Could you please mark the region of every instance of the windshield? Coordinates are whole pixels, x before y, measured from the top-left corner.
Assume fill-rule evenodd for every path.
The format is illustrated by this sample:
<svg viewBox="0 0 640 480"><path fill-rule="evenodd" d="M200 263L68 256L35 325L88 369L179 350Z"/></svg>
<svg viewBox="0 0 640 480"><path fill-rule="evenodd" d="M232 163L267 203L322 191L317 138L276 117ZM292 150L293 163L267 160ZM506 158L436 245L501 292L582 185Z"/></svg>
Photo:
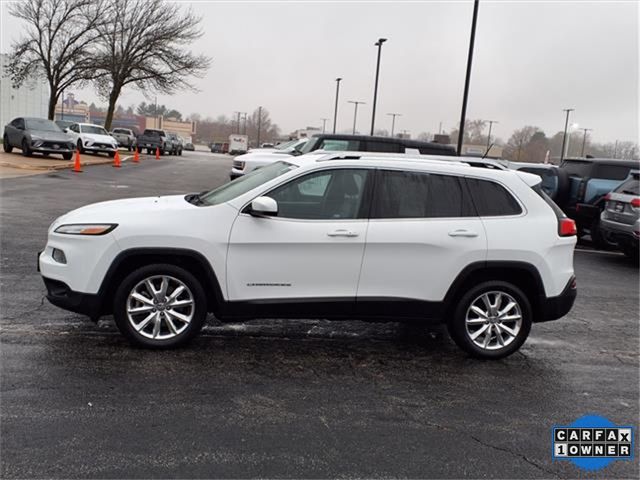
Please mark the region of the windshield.
<svg viewBox="0 0 640 480"><path fill-rule="evenodd" d="M256 170L224 185L206 193L200 196L199 200L204 204L209 205L215 205L229 201L275 178L298 167L285 162L277 162Z"/></svg>
<svg viewBox="0 0 640 480"><path fill-rule="evenodd" d="M308 153L317 149L317 145L321 142L320 138L316 137L312 137L302 148L298 148L299 151L303 154L304 154Z"/></svg>
<svg viewBox="0 0 640 480"><path fill-rule="evenodd" d="M40 131L57 132L61 132L61 130L53 121L45 119L28 118L25 119L26 125L26 129Z"/></svg>
<svg viewBox="0 0 640 480"><path fill-rule="evenodd" d="M286 150L291 147L296 143L299 141L297 140L293 140L285 142L279 144L274 147L277 150Z"/></svg>
<svg viewBox="0 0 640 480"><path fill-rule="evenodd" d="M81 128L82 129L82 133L94 134L103 135L108 135L108 134L104 128L98 126L90 125L82 125Z"/></svg>

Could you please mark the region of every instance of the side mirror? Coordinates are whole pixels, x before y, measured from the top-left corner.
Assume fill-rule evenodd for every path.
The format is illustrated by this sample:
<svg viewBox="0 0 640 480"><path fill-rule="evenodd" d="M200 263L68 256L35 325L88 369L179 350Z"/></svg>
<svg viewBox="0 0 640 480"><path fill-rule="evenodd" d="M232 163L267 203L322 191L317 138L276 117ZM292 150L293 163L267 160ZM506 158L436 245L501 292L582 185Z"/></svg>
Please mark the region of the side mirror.
<svg viewBox="0 0 640 480"><path fill-rule="evenodd" d="M272 198L266 196L262 196L255 199L251 202L249 213L255 216L273 216L277 215L278 211L278 206L276 201Z"/></svg>
<svg viewBox="0 0 640 480"><path fill-rule="evenodd" d="M63 131L65 133L69 133L69 128L64 128Z"/></svg>

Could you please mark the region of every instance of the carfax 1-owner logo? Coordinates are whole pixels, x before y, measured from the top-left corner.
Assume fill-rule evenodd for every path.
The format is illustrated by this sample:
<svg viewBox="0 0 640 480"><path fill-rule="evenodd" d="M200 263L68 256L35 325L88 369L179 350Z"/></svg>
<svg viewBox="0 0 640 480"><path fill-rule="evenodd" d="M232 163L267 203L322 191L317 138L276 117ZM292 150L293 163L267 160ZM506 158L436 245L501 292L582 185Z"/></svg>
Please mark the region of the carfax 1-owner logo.
<svg viewBox="0 0 640 480"><path fill-rule="evenodd" d="M588 415L580 418L569 425L563 426L553 426L552 431L552 455L554 460L565 461L570 461L580 468L587 470L600 470L615 461L624 460L634 460L634 426L618 426L602 416Z"/></svg>

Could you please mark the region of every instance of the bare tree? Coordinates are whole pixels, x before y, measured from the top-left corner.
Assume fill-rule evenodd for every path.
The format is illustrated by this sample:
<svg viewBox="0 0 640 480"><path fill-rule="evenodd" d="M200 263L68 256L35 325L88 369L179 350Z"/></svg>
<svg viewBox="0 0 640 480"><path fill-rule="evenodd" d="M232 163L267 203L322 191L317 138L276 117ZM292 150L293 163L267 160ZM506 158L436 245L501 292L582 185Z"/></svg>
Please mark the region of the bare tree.
<svg viewBox="0 0 640 480"><path fill-rule="evenodd" d="M98 42L97 66L99 71L104 73L96 83L99 94L108 99L108 108L104 128L110 128L116 103L124 86L131 85L145 92L154 91L167 94L183 89L196 89L189 81L190 77L200 77L205 74L210 64L210 59L203 55L196 55L186 48L203 34L199 27L201 19L190 11L183 11L177 3L171 3L160 0L111 0L111 21L101 27Z"/></svg>
<svg viewBox="0 0 640 480"><path fill-rule="evenodd" d="M62 91L73 85L78 85L91 78L95 78L90 51L97 34L97 28L104 19L104 0L25 0L11 4L9 8L10 14L26 23L23 36L12 44L8 66L8 74L14 86L18 87L33 77L44 77L50 86L50 96L48 106L48 119L54 119L56 105Z"/></svg>

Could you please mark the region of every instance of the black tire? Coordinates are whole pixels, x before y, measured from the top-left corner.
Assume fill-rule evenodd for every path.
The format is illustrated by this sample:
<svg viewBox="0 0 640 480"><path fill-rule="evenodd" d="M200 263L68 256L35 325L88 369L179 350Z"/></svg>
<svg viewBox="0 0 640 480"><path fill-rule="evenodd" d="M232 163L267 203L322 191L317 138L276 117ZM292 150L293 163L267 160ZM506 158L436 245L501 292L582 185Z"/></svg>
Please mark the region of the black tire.
<svg viewBox="0 0 640 480"><path fill-rule="evenodd" d="M26 139L23 139L21 146L22 154L23 156L30 157L34 154L33 153L30 148Z"/></svg>
<svg viewBox="0 0 640 480"><path fill-rule="evenodd" d="M77 144L77 150L82 154L86 153L85 152L85 149L83 147L82 140L80 139L78 139Z"/></svg>
<svg viewBox="0 0 640 480"><path fill-rule="evenodd" d="M4 152L9 153L11 153L13 149L13 148L10 143L8 137L5 135L3 139L3 146Z"/></svg>
<svg viewBox="0 0 640 480"><path fill-rule="evenodd" d="M109 156L109 157L113 158L115 157L115 153L117 152L107 152Z"/></svg>
<svg viewBox="0 0 640 480"><path fill-rule="evenodd" d="M638 263L640 259L640 251L638 247L639 246L628 245L630 244L626 244L620 247L625 256L634 263Z"/></svg>
<svg viewBox="0 0 640 480"><path fill-rule="evenodd" d="M147 149L147 153L148 155L152 155L152 149Z"/></svg>
<svg viewBox="0 0 640 480"><path fill-rule="evenodd" d="M73 154L71 153L63 153L62 156L64 160L71 160L73 156Z"/></svg>
<svg viewBox="0 0 640 480"><path fill-rule="evenodd" d="M526 295L517 287L510 283L496 280L481 283L471 288L458 301L452 316L447 323L449 334L458 346L473 357L485 359L500 359L512 354L520 348L528 336L531 328L532 320L532 311L530 303ZM494 349L486 349L474 343L467 329L466 320L467 312L471 307L483 294L489 292L500 292L513 298L520 310L521 322L520 328L513 340L503 347ZM492 331L496 327L490 327L489 344L494 338L497 345L497 335Z"/></svg>
<svg viewBox="0 0 640 480"><path fill-rule="evenodd" d="M178 347L184 345L198 334L205 322L207 313L206 295L200 282L188 271L178 266L167 264L152 264L138 269L127 276L118 287L115 294L113 308L115 322L122 334L133 344L147 348L161 349ZM171 338L163 339L151 339L138 332L129 320L127 312L127 302L129 295L135 287L148 278L165 275L180 281L186 286L193 299L193 315L191 320L183 331Z"/></svg>

